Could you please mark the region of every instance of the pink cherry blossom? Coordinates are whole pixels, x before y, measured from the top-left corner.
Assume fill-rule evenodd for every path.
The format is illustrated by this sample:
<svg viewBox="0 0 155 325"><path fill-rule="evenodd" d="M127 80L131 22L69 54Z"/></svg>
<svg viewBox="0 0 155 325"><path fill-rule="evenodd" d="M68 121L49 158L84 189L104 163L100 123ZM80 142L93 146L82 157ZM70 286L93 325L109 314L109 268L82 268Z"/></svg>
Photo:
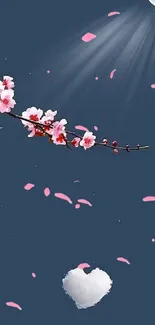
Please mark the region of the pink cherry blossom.
<svg viewBox="0 0 155 325"><path fill-rule="evenodd" d="M10 112L13 107L14 109L14 106L16 103L14 99L13 100L14 92L12 89L7 89L9 90L4 90L1 92L0 105L0 111L1 113L5 113L6 111L6 113Z"/></svg>
<svg viewBox="0 0 155 325"><path fill-rule="evenodd" d="M64 134L65 132L65 126L67 123L66 119L62 119L61 121L57 121L53 123L53 125L52 134L54 138L59 138L57 137L61 134Z"/></svg>
<svg viewBox="0 0 155 325"><path fill-rule="evenodd" d="M85 133L82 140L81 139L80 146L83 146L85 150L90 148L90 147L94 146L95 142L96 136L94 136L92 132L85 132Z"/></svg>
<svg viewBox="0 0 155 325"><path fill-rule="evenodd" d="M3 85L4 85L6 89L10 89L14 88L14 85L13 78L9 76L4 76L3 79Z"/></svg>
<svg viewBox="0 0 155 325"><path fill-rule="evenodd" d="M28 131L32 131L28 134L28 137L34 137L36 134L36 129L33 125L31 129L31 127L28 128Z"/></svg>
<svg viewBox="0 0 155 325"><path fill-rule="evenodd" d="M59 134L57 137L53 136L52 135L52 140L54 144L59 145L66 145L65 136L66 138L66 133L61 133L63 134Z"/></svg>
<svg viewBox="0 0 155 325"><path fill-rule="evenodd" d="M41 136L45 135L44 134L42 130L38 128L33 124L32 124L28 126L28 131L30 131L32 132L28 134L28 137Z"/></svg>
<svg viewBox="0 0 155 325"><path fill-rule="evenodd" d="M52 135L52 131L51 124L52 126L52 121L50 120L45 116L39 121L43 124L44 124L44 128L43 126L44 131L50 135Z"/></svg>
<svg viewBox="0 0 155 325"><path fill-rule="evenodd" d="M33 124L32 127L28 127L28 131L32 131L28 134L28 137L34 137L35 135L35 128Z"/></svg>
<svg viewBox="0 0 155 325"><path fill-rule="evenodd" d="M44 131L50 135L52 135L52 128L50 127L54 118L57 113L57 111L47 110L49 111L45 112L45 114L40 121L42 123L45 125L46 125L48 126L44 127Z"/></svg>
<svg viewBox="0 0 155 325"><path fill-rule="evenodd" d="M71 142L74 147L78 147L80 143L81 139L77 137L75 137Z"/></svg>
<svg viewBox="0 0 155 325"><path fill-rule="evenodd" d="M28 119L28 120L32 120L38 122L40 122L40 120L43 114L43 110L39 109L38 109L35 107L31 107L26 110L27 111L22 112L22 117ZM31 128L32 127L32 123L31 123L27 121L22 120L21 123L22 121L23 125Z"/></svg>
<svg viewBox="0 0 155 325"><path fill-rule="evenodd" d="M57 114L57 110L53 111L51 110L47 110L45 113L45 117L52 121L54 120L54 118Z"/></svg>

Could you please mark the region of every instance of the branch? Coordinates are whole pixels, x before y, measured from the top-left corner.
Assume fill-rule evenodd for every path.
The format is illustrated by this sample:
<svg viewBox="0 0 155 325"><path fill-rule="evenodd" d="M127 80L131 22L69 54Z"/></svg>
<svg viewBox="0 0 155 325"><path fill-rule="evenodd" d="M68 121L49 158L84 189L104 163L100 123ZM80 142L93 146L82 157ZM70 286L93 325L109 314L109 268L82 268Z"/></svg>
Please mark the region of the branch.
<svg viewBox="0 0 155 325"><path fill-rule="evenodd" d="M113 141L113 142L110 146L110 143L109 145L107 139L104 139L103 142L95 142L94 146L103 146L111 149L115 151L113 152L116 154L121 150L129 152L132 151L137 151L142 150L149 149L149 146L147 145L141 146L138 144L137 143L136 147L130 147L129 145L123 146L119 146L117 145L117 141ZM44 124L39 122L28 119L16 114L10 112L6 114L14 118L28 122L32 124L37 128L41 130L43 134L41 135L45 135L48 136L50 142L54 142L52 140L52 136L47 133L47 132L43 129L48 127ZM66 130L65 132L69 135L80 139L81 141L83 138L83 137L75 132ZM73 145L72 141L67 140L64 136L64 140L66 141L66 145L70 150L69 144L71 144ZM53 123L55 122L51 122L51 125L47 126L51 129L53 128Z"/></svg>
<svg viewBox="0 0 155 325"><path fill-rule="evenodd" d="M23 124L31 132L27 137L40 136L47 136L50 143L54 143L56 145L66 145L67 149L71 149L70 145L77 147L82 146L85 150L93 147L94 146L103 146L113 150L116 155L120 150L127 151L125 152L144 150L150 147L146 145L141 147L138 143L135 148L128 145L124 146L119 146L116 140L109 144L107 139L104 139L100 142L96 141L96 137L93 133L88 130L84 130L86 131L83 136L80 135L72 131L66 130L66 126L67 122L66 119L61 119L61 121L54 121L57 111L48 110L44 113L42 109L38 109L35 107L28 108L25 112L22 113L22 116L12 113L12 109L13 109L16 103L14 99L14 91L13 89L15 85L12 77L8 76L4 76L2 82L0 79L0 113L4 113L16 119L19 119ZM69 140L68 137L75 137Z"/></svg>

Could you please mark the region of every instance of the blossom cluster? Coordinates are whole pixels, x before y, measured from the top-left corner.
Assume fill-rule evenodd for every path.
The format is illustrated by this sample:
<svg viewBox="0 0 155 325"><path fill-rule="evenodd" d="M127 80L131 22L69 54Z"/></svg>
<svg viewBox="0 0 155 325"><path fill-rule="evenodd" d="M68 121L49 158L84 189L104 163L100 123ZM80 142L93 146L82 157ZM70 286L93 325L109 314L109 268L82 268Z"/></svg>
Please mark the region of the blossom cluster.
<svg viewBox="0 0 155 325"><path fill-rule="evenodd" d="M50 141L57 145L66 145L68 141L67 138L66 126L67 122L66 119L62 119L59 121L55 121L55 116L57 115L57 111L48 110L44 113L42 109L38 109L35 107L29 107L26 111L22 112L21 121L26 128L30 131L28 137L39 136L43 136L47 135L49 137ZM0 113L10 113L14 107L16 103L14 99L13 100L14 94L14 89L13 91L14 85L13 78L9 76L4 76L2 81L0 81ZM76 147L81 146L85 149L92 147L95 143L96 136L94 136L92 132L87 131L82 138L75 137L71 142L72 145Z"/></svg>
<svg viewBox="0 0 155 325"><path fill-rule="evenodd" d="M14 108L14 107L16 103L14 99L13 100L14 94L14 90L11 88L14 88L14 85L13 78L8 76L4 76L3 79L3 81L0 81L0 113L7 113L11 112L11 109Z"/></svg>
<svg viewBox="0 0 155 325"><path fill-rule="evenodd" d="M35 107L31 107L22 113L22 117L26 120L22 120L23 125L28 128L29 133L28 137L32 137L36 135L38 136L42 136L46 135L49 137L50 141L54 143L56 145L64 145L68 142L67 137L66 125L67 123L66 119L62 119L59 121L55 121L55 116L57 115L57 111L47 110L44 114L42 109L38 109ZM87 149L91 147L95 144L95 140L96 136L94 136L92 132L85 132L85 133L82 139L77 137L74 138L71 142L72 146L78 147L79 145L84 147L84 149ZM30 121L34 121L33 125ZM34 123L37 122L37 124Z"/></svg>

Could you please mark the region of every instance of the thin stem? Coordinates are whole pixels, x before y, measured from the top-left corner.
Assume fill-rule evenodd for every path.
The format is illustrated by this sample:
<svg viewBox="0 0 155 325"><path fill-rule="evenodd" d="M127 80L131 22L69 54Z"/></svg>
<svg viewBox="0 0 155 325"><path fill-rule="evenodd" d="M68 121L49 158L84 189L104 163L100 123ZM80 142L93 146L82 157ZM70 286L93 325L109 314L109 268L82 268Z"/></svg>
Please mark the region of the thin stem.
<svg viewBox="0 0 155 325"><path fill-rule="evenodd" d="M113 149L128 151L126 152L135 151L148 149L150 148L148 145L142 146L137 145L136 147L122 146L115 146L111 145L101 142L95 142L95 146L103 146L115 150ZM14 118L28 122L33 124L37 127L42 131L44 135L48 136L48 137L51 142L51 137L44 129L44 127L47 128L47 125L41 123L36 121L30 120L19 115L15 114L11 112L7 113L6 114ZM65 132L69 135L71 135L78 138L82 139L83 137L76 133L71 131L66 130ZM64 136L65 143L66 141L66 145L71 151L71 149L69 146L70 143L71 145L71 141L68 141ZM48 126L49 128L53 128L53 121L50 126L49 124Z"/></svg>

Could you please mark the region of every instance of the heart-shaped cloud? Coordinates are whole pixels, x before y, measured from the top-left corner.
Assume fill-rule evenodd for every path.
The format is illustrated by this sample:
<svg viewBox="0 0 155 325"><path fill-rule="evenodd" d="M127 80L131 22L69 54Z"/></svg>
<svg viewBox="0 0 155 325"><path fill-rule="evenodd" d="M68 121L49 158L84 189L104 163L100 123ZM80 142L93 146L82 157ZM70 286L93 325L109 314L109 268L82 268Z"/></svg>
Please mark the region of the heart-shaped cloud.
<svg viewBox="0 0 155 325"><path fill-rule="evenodd" d="M62 281L63 285L63 288L65 291L72 299L75 303L78 309L85 309L89 307L91 307L95 305L107 294L108 294L111 288L113 282L107 273L97 268L93 270L88 274L87 274L80 268L76 268L72 270L68 272L68 273Z"/></svg>

